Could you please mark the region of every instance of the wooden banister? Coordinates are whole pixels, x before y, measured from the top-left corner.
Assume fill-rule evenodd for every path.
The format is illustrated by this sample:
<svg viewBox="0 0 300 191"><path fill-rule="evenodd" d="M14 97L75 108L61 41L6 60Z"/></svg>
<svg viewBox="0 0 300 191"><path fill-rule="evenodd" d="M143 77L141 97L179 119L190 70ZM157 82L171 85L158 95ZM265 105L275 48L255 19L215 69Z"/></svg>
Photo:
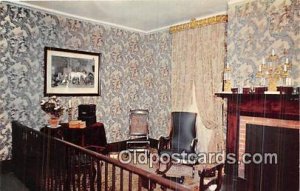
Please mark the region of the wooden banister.
<svg viewBox="0 0 300 191"><path fill-rule="evenodd" d="M27 186L31 186L29 190L45 190L70 191L83 189L86 190L102 190L104 186L106 191L108 188L108 180L115 191L118 183L121 188L127 189L123 185L127 180L129 190L132 190L132 183L134 175L138 180L138 188L143 187L150 190L158 186L164 189L183 191L189 190L185 186L172 182L157 175L144 170L130 164L124 164L119 161L71 143L45 134L23 125L18 122L12 121L13 135L13 161L16 165L15 170ZM116 178L116 169L120 170L119 178ZM108 166L112 166L112 173L108 173ZM27 182L26 177L30 177L31 182ZM108 179L108 174L112 175L111 180ZM128 172L130 176L125 176L125 172ZM30 167L34 171L29 171ZM24 160L29 162L22 163ZM105 179L105 185L102 184ZM101 176L103 172L105 175Z"/></svg>

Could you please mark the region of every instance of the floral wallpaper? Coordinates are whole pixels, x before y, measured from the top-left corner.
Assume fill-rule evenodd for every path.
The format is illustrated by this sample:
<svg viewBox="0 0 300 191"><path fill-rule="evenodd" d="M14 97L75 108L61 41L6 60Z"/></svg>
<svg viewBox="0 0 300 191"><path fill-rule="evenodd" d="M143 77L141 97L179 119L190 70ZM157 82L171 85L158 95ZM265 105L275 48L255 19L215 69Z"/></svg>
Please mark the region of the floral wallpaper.
<svg viewBox="0 0 300 191"><path fill-rule="evenodd" d="M161 134L166 134L171 105L170 101L171 37L167 31L146 35L139 33L127 31L105 25L101 25L50 14L39 11L21 7L7 3L0 3L0 113L0 160L10 159L11 147L11 120L18 120L31 127L38 130L47 123L47 117L40 107L40 102L43 98L44 86L44 46L101 53L100 75L101 91L101 97L61 97L66 106L71 98L75 110L74 117L77 117L77 105L91 103L97 105L97 120L104 123L108 142L113 142L126 139L128 135L128 126L129 110L138 108L150 110L150 136L157 139ZM64 114L62 121L67 121L67 114Z"/></svg>
<svg viewBox="0 0 300 191"><path fill-rule="evenodd" d="M232 69L232 73L233 83L235 87L255 86L259 86L259 81L255 76L258 70L258 65L262 63L263 58L267 58L271 53L273 48L279 57L281 63L285 63L285 58L289 58L292 63L292 69L291 76L295 87L300 85L300 17L300 0L257 0L255 1L246 1L247 3L229 5L228 16L229 17L227 33L228 33L227 45L228 50L227 61Z"/></svg>
<svg viewBox="0 0 300 191"><path fill-rule="evenodd" d="M130 109L141 108L150 110L150 136L156 138L167 133L167 127L171 106L170 94L171 90L171 35L166 31L147 35L98 24L78 20L18 6L8 3L0 2L0 9L0 145L0 160L10 159L11 149L11 120L18 120L31 127L38 130L47 123L47 117L40 107L40 102L43 98L44 86L44 46L101 53L100 77L101 91L101 97L61 97L66 106L71 98L75 110L74 117L77 117L77 105L91 103L97 105L97 120L104 123L108 141L112 142L126 139L128 135L128 115ZM273 48L279 56L282 63L287 56L292 62L292 76L295 86L300 86L300 37L299 33L300 13L300 0L257 0L244 3L229 5L228 11L227 44L227 61L232 69L233 83L234 87L253 86L260 84L255 76L262 59L270 54ZM66 113L61 121L67 121Z"/></svg>

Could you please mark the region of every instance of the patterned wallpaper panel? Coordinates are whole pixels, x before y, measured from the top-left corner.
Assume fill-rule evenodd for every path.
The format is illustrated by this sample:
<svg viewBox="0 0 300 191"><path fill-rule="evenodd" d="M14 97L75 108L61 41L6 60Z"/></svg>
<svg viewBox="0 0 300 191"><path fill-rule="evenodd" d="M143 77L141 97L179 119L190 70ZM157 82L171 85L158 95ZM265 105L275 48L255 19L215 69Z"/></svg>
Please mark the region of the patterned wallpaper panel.
<svg viewBox="0 0 300 191"><path fill-rule="evenodd" d="M262 63L263 58L269 56L274 48L276 54L280 57L280 62L284 63L286 56L292 61L292 71L291 75L294 82L294 86L300 86L300 18L300 0L258 0L254 1L244 1L249 3L247 3L232 5L229 6L228 14L229 18L228 27L228 52L227 61L233 70L232 72L234 87L255 86L259 85L259 80L256 79L255 75L258 70L258 65ZM286 54L284 54L284 50L286 50Z"/></svg>
<svg viewBox="0 0 300 191"><path fill-rule="evenodd" d="M97 120L105 124L107 138L109 142L124 140L128 135L129 110L138 108L149 109L150 113L150 129L151 137L158 138L161 134L166 134L168 117L170 110L170 97L171 37L168 32L161 32L149 35L131 32L107 26L77 20L3 3L0 3L0 109L0 161L10 158L11 144L11 129L10 124L11 120L18 120L32 128L39 129L47 122L47 114L40 109L40 102L43 97L44 85L44 46L101 53L100 77L101 89L101 97L60 97L66 105L71 98L76 110L78 105L92 103L97 105ZM62 120L66 121L68 115L65 114ZM73 115L77 118L77 111Z"/></svg>
<svg viewBox="0 0 300 191"><path fill-rule="evenodd" d="M165 134L171 106L170 100L171 44L171 36L167 31L148 35L123 30L107 26L82 21L7 4L0 2L0 9L0 160L9 159L11 150L11 129L10 124L11 120L18 120L36 129L40 129L47 121L47 116L41 109L39 104L43 97L44 83L44 55L43 50L45 46L102 53L100 71L101 97L61 97L65 105L71 98L76 110L78 104L92 103L97 105L97 120L105 124L107 136L109 142L124 140L128 137L128 115L130 109L141 108L150 110L151 137L157 138L161 135ZM283 62L286 56L292 61L293 66L292 75L294 82L294 86L300 86L300 30L299 26L300 20L300 0L258 0L242 4L230 5L228 12L229 19L227 31L228 35L227 43L228 47L227 61L233 69L232 73L234 86L239 87L251 85L256 86L259 82L254 76L263 57L267 57L273 48ZM63 121L67 120L67 115L63 115ZM77 110L73 116L77 116ZM287 54L283 55L285 49Z"/></svg>

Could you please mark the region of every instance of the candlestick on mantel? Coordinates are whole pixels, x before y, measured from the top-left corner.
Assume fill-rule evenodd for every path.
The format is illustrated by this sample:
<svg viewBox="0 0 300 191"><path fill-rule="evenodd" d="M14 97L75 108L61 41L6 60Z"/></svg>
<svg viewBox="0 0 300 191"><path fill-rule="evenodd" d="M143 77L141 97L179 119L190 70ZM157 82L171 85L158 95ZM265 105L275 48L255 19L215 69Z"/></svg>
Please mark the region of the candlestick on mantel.
<svg viewBox="0 0 300 191"><path fill-rule="evenodd" d="M73 120L73 111L72 104L72 100L69 100L68 103L68 120L69 122Z"/></svg>
<svg viewBox="0 0 300 191"><path fill-rule="evenodd" d="M272 49L272 56L275 56L275 51L276 50Z"/></svg>
<svg viewBox="0 0 300 191"><path fill-rule="evenodd" d="M290 78L286 78L286 86L292 86L292 79Z"/></svg>
<svg viewBox="0 0 300 191"><path fill-rule="evenodd" d="M223 70L224 76L224 92L231 92L231 84L230 75L229 71L230 73L229 63L226 62L225 65L224 72Z"/></svg>
<svg viewBox="0 0 300 191"><path fill-rule="evenodd" d="M285 83L282 80L282 79L286 79L285 84L288 86L292 86L292 80L288 78L290 69L291 69L291 64L288 59L286 55L285 59L285 63L279 64L280 59L278 55L275 54L275 50L273 48L271 51L271 55L269 55L266 59L268 60L265 60L264 56L262 59L262 64L259 64L258 69L258 71L255 77L262 78L261 82L262 86L264 84L268 86L268 91L264 92L266 93L270 93L275 94L279 93L279 91L277 91L277 85L281 85Z"/></svg>
<svg viewBox="0 0 300 191"><path fill-rule="evenodd" d="M266 85L266 79L265 78L261 78L261 85L264 86Z"/></svg>

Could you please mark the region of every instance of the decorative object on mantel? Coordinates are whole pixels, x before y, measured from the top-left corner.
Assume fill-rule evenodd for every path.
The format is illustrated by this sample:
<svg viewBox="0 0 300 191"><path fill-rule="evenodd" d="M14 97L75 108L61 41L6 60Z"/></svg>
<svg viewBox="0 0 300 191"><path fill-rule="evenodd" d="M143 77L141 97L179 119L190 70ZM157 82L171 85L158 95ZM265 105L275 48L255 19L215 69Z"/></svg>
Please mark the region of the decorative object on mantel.
<svg viewBox="0 0 300 191"><path fill-rule="evenodd" d="M231 92L232 89L231 78L230 72L231 70L228 63L227 63L224 69L224 92Z"/></svg>
<svg viewBox="0 0 300 191"><path fill-rule="evenodd" d="M292 94L294 90L294 88L293 87L279 86L281 87L277 87L277 89L280 93L281 94Z"/></svg>
<svg viewBox="0 0 300 191"><path fill-rule="evenodd" d="M234 94L238 94L239 92L238 93L238 88L231 88L231 92Z"/></svg>
<svg viewBox="0 0 300 191"><path fill-rule="evenodd" d="M244 87L243 90L243 94L251 94L255 92L255 89L252 87L248 88L250 87Z"/></svg>
<svg viewBox="0 0 300 191"><path fill-rule="evenodd" d="M269 89L266 87L255 87L255 94L265 94L263 93Z"/></svg>
<svg viewBox="0 0 300 191"><path fill-rule="evenodd" d="M282 64L279 63L280 61L279 57L275 54L275 50L273 48L271 54L267 59L263 58L262 62L263 63L259 65L258 70L256 77L261 78L261 85L264 86L266 85L266 80L268 83L268 91L264 92L266 94L278 94L281 92L277 91L277 85L278 81L282 82L284 81L286 86L291 86L292 84L291 78L289 77L289 73L292 67L292 65L288 58L286 56L285 62Z"/></svg>
<svg viewBox="0 0 300 191"><path fill-rule="evenodd" d="M297 87L293 90L295 90L294 94L298 94L299 96L300 92L300 87Z"/></svg>
<svg viewBox="0 0 300 191"><path fill-rule="evenodd" d="M42 110L46 112L50 117L49 122L48 120L49 126L49 127L54 128L56 128L60 126L59 123L59 118L63 115L64 109L64 108L61 103L61 101L55 96L51 96L53 97L48 98L48 100L42 100L41 102L41 106Z"/></svg>

